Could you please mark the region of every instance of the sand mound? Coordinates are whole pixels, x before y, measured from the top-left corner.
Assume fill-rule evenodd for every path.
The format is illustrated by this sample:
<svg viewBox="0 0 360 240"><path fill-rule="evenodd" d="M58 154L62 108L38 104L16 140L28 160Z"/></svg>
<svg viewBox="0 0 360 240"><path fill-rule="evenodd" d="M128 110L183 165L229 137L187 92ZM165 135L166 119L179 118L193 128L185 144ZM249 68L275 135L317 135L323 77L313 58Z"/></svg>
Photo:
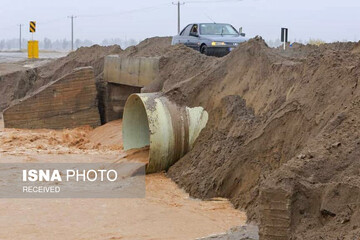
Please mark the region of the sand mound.
<svg viewBox="0 0 360 240"><path fill-rule="evenodd" d="M171 37L153 37L155 38L150 38L143 41L136 46L130 47L118 55L122 56L137 57L160 57L160 76L159 80L146 87L141 91L146 92L150 92L165 91L172 87L176 86L178 83L185 82L197 75L203 74L203 73L207 68L212 67L220 60L214 57L208 57L198 52L183 45L179 45L171 46Z"/></svg>
<svg viewBox="0 0 360 240"><path fill-rule="evenodd" d="M91 47L83 47L71 53L65 57L57 59L39 67L26 70L23 70L0 76L0 112L9 105L11 101L25 97L26 95L51 82L69 73L74 69L78 67L92 66L96 77L101 79L103 70L104 61L104 57L110 54L118 54L123 50L117 45L106 47L95 45Z"/></svg>
<svg viewBox="0 0 360 240"><path fill-rule="evenodd" d="M89 135L89 138L90 142L96 145L100 144L102 146L110 147L114 149L118 148L122 148L123 144L122 137L122 120L116 120L94 129Z"/></svg>
<svg viewBox="0 0 360 240"><path fill-rule="evenodd" d="M148 38L139 43L137 46L132 46L126 49L121 55L131 56L133 57L137 56L146 57L160 56L163 55L164 50L171 45L171 42L172 38L170 37L155 37L151 38Z"/></svg>
<svg viewBox="0 0 360 240"><path fill-rule="evenodd" d="M360 210L359 165L359 112L360 92L357 87L360 74L359 62L360 56L353 51L358 44L326 44L319 46L301 46L302 54L281 54L278 49L270 49L260 37L242 44L233 52L214 65L207 68L199 75L168 90L166 94L178 103L193 106L202 104L209 112L210 118L207 126L200 136L193 150L174 165L168 173L175 181L196 197L208 198L218 196L230 198L236 206L247 210L250 219L258 221L262 216L262 196L266 196L265 192L269 192L275 196L281 196L284 191L290 203L286 213L291 220L283 225L281 230L303 239L309 239L327 234L333 238L346 236L350 237L360 235ZM260 227L273 224L265 216L262 220Z"/></svg>
<svg viewBox="0 0 360 240"><path fill-rule="evenodd" d="M104 57L111 54L117 54L122 52L120 46L116 45L106 47L97 45L94 45L90 47L82 47L73 52L69 53L66 57L60 58L43 67L39 68L41 78L50 78L50 82L69 73L75 68L79 67L92 66L94 69L95 77L102 73L103 69L104 61Z"/></svg>
<svg viewBox="0 0 360 240"><path fill-rule="evenodd" d="M193 78L199 75L206 73L207 69L212 68L221 60L219 58L211 57L206 56L196 51L184 46L180 45L175 46L171 46L164 49L163 54L160 60L161 66L160 77L158 82L155 82L148 86L142 89L143 92L150 92L163 91L165 92L172 88L175 88L180 85L186 83L190 83Z"/></svg>

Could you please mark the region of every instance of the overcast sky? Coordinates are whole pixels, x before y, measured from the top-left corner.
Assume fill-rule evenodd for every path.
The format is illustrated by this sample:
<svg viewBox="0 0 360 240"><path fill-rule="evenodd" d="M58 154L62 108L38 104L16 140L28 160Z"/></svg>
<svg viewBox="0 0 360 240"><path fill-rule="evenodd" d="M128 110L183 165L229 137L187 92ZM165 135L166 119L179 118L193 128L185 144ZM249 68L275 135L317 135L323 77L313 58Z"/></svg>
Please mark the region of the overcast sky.
<svg viewBox="0 0 360 240"><path fill-rule="evenodd" d="M30 35L28 28L29 20L37 20L37 32L33 39L41 40L45 37L56 39L70 38L70 20L67 16L76 15L75 24L75 38L86 39L98 42L106 38L132 38L139 40L154 36L168 36L176 34L177 28L177 8L170 1L162 0L32 0L0 0L0 39L7 38L18 38L19 32L18 24L24 24L23 37L29 39ZM244 32L250 37L259 35L268 40L279 38L281 27L288 27L290 41L299 40L307 40L311 38L321 39L327 41L340 41L345 40L358 41L360 37L360 0L301 0L297 1L283 0L244 0L240 1L212 0L187 0L181 8L181 28L191 22L210 22L209 17L217 22L225 22L233 24L236 28L243 27Z"/></svg>

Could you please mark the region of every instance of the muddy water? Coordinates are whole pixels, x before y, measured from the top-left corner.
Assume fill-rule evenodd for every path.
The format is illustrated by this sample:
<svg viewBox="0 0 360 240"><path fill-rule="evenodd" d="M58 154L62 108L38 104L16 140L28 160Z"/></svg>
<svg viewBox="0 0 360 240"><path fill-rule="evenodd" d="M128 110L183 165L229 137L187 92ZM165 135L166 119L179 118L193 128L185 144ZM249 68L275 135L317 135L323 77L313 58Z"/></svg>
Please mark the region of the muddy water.
<svg viewBox="0 0 360 240"><path fill-rule="evenodd" d="M234 209L227 200L220 199L209 201L203 201L192 199L163 173L146 175L146 197L135 199L0 199L0 239L162 239L194 239L224 232L232 227L245 224L246 218L244 213ZM61 131L39 130L24 130L8 129L0 130L0 162L95 162L146 161L148 148L125 152L119 147L122 143L121 139L111 133L122 130L120 121L102 127L101 131L82 128ZM110 134L101 134L106 131ZM106 139L108 136L114 140Z"/></svg>

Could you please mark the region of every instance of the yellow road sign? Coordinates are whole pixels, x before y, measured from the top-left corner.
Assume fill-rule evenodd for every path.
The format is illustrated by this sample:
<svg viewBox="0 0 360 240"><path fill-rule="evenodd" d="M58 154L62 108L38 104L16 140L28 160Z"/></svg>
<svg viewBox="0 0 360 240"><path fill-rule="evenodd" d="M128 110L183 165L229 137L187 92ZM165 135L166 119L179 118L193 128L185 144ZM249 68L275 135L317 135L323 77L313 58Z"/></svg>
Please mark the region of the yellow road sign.
<svg viewBox="0 0 360 240"><path fill-rule="evenodd" d="M30 21L30 32L32 33L36 32L36 22L34 21Z"/></svg>
<svg viewBox="0 0 360 240"><path fill-rule="evenodd" d="M28 57L29 59L36 58L36 59L39 58L39 52L38 41L28 41Z"/></svg>

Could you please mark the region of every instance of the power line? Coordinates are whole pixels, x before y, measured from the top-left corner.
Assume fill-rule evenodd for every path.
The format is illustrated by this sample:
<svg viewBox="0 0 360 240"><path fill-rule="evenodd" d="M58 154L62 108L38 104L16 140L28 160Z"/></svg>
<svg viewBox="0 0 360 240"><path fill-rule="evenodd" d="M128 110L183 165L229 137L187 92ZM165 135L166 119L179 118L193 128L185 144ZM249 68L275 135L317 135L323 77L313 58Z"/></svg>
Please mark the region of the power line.
<svg viewBox="0 0 360 240"><path fill-rule="evenodd" d="M213 3L230 2L239 2L244 0L196 0L190 1L192 0L180 3L180 1L176 2L172 2L173 5L177 5L178 11L178 33L180 33L180 6L185 4L186 3ZM206 16L214 22L210 17L206 15Z"/></svg>
<svg viewBox="0 0 360 240"><path fill-rule="evenodd" d="M128 10L119 12L114 12L109 14L105 14L87 15L78 15L83 18L101 17L117 15L130 14L128 13L140 12L150 10L155 10L161 8L159 7L168 6L171 4L167 3L163 3L165 4L160 4L148 7L146 7L135 9Z"/></svg>
<svg viewBox="0 0 360 240"><path fill-rule="evenodd" d="M65 17L60 17L62 18L57 18L45 21L38 21L38 24L44 25L49 24L56 22L61 21L65 19Z"/></svg>
<svg viewBox="0 0 360 240"><path fill-rule="evenodd" d="M6 27L1 27L0 29L1 31L6 30L14 29L14 27L15 25L9 25ZM16 25L16 26L17 26L18 25Z"/></svg>
<svg viewBox="0 0 360 240"><path fill-rule="evenodd" d="M200 0L194 0L192 1L188 1L185 3L215 3L230 2L240 2L244 0L202 0L204 1Z"/></svg>

